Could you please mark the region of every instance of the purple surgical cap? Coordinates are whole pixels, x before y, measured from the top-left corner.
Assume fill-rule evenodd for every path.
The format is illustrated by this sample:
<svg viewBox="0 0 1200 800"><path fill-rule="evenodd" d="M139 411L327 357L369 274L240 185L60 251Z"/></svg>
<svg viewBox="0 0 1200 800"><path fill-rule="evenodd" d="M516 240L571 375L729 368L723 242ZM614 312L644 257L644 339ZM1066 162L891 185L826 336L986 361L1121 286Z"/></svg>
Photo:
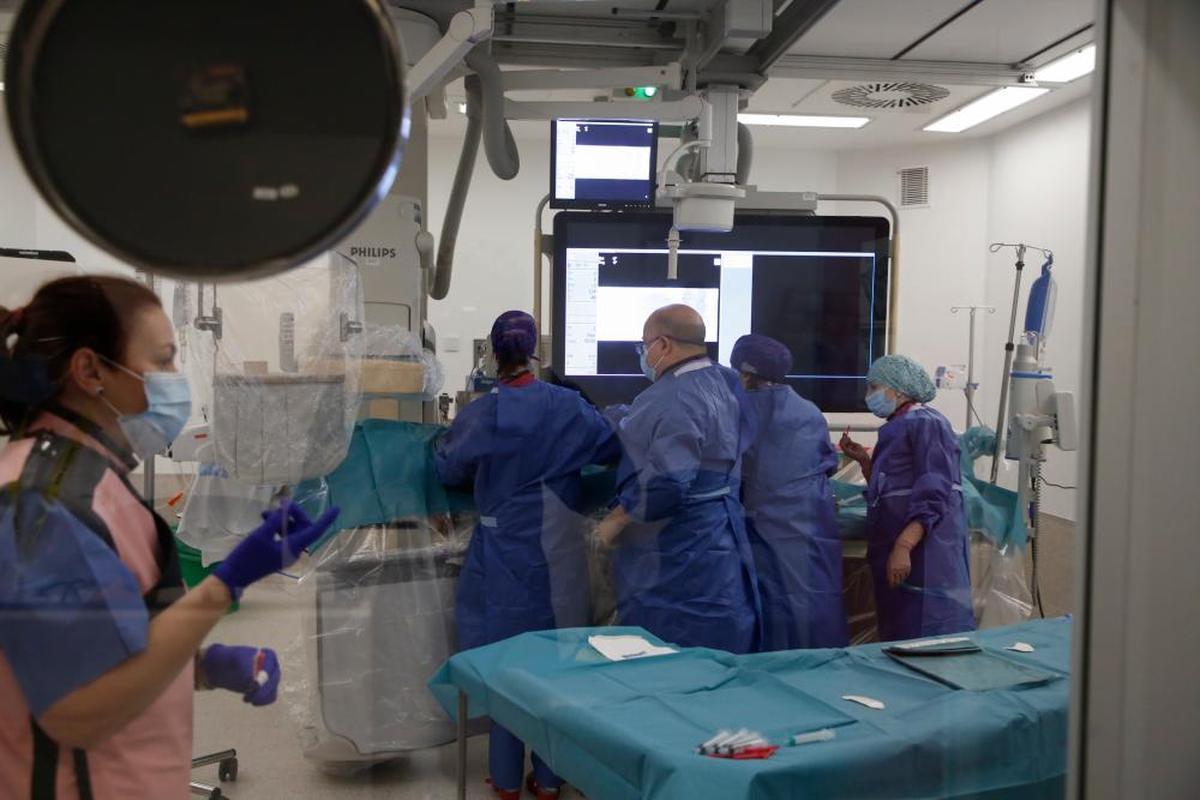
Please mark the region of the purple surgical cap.
<svg viewBox="0 0 1200 800"><path fill-rule="evenodd" d="M532 316L526 312L515 310L503 312L496 320L492 328L490 337L493 351L498 361L511 363L526 361L535 354L538 341L538 336L536 324Z"/></svg>
<svg viewBox="0 0 1200 800"><path fill-rule="evenodd" d="M750 334L741 337L737 340L732 351L730 363L733 369L760 377L771 382L780 383L784 381L793 364L792 352L782 343L764 335Z"/></svg>

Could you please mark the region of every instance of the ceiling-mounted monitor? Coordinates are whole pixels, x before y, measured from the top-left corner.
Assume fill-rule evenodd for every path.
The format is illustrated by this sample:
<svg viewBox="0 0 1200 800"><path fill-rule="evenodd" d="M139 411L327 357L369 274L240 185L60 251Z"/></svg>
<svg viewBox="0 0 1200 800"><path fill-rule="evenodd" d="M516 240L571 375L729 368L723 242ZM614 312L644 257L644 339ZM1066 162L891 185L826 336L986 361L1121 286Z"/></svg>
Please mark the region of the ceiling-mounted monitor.
<svg viewBox="0 0 1200 800"><path fill-rule="evenodd" d="M670 212L650 211L615 214L559 213L555 219L553 366L557 373L579 385L598 406L628 402L646 387L635 346L642 341L642 325L653 309L679 302L697 309L706 322L709 355L727 366L734 343L742 334L761 333L783 341L793 353L794 365L787 382L826 412L864 412L865 376L872 361L886 352L890 231L883 218L802 216L750 212L738 213L730 233L683 233L677 280L668 280L666 238L672 219Z"/></svg>
<svg viewBox="0 0 1200 800"><path fill-rule="evenodd" d="M584 209L651 207L655 200L658 127L655 121L627 119L556 119L551 122L551 208Z"/></svg>

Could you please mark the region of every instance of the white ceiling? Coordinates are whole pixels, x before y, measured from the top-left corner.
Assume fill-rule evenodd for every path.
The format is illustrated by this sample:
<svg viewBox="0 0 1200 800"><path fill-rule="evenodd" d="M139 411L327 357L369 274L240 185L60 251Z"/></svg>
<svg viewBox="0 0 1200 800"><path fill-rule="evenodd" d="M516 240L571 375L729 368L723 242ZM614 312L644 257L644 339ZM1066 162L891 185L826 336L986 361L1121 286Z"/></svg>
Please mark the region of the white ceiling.
<svg viewBox="0 0 1200 800"><path fill-rule="evenodd" d="M967 10L910 52L902 60L987 62L1012 66L1092 22L1093 0L939 0L842 0L792 47L791 55L891 59L962 10ZM750 111L868 116L872 121L858 130L835 130L755 127L755 140L759 146L846 150L906 146L991 135L1031 117L1089 94L1092 79L1084 78L960 135L934 134L920 130L930 121L991 90L991 86L936 82L951 92L947 98L920 109L862 110L838 104L830 97L835 90L856 84L852 81L790 78L776 74L749 100ZM447 87L451 101L449 119L430 121L431 135L460 138L466 126L455 108L464 95L460 80ZM512 125L518 137L537 140L549 138L549 122L517 122ZM517 93L513 98L530 100L590 100L597 91L563 93ZM683 11L702 7L709 0L671 0L668 10ZM658 6L657 0L619 0L623 8L651 10ZM0 0L0 32L10 27L12 2ZM1039 64L1061 53L1061 47L1034 60ZM564 14L583 3L559 3Z"/></svg>
<svg viewBox="0 0 1200 800"><path fill-rule="evenodd" d="M1015 64L1092 22L1095 0L985 0L904 56L913 59L936 60L978 61Z"/></svg>
<svg viewBox="0 0 1200 800"><path fill-rule="evenodd" d="M792 56L852 57L891 60L924 37L928 37L899 60L974 62L1010 67L1051 47L1092 22L1094 0L894 0L842 0L789 50ZM864 128L853 130L755 128L755 141L764 146L828 148L847 150L909 145L987 136L1051 109L1088 95L1092 79L1081 79L962 134L934 134L921 129L931 121L992 90L992 86L963 82L933 82L951 93L944 99L916 109L862 110L836 103L831 96L834 91L863 81L797 79L775 75L750 100L748 109L761 112L868 116L871 120ZM1062 44L1034 58L1033 65L1041 65L1065 52ZM1069 44L1076 47L1090 38L1086 32ZM889 78L883 73L875 80L887 82Z"/></svg>
<svg viewBox="0 0 1200 800"><path fill-rule="evenodd" d="M833 90L853 84L842 81L816 81L776 78L770 80L750 102L749 111L869 116L872 120L862 129L782 128L756 126L752 129L756 147L845 151L930 145L990 136L1054 109L1088 96L1091 89L1091 78L1084 78L961 134L928 133L921 129L935 118L988 91L991 87L946 86L951 95L926 112L907 110L857 112L828 99ZM432 136L460 140L465 130L465 121L452 103L448 120L429 120L429 131ZM541 121L517 121L510 123L516 137L523 141L544 141L549 139L550 123ZM449 88L451 97L462 98L461 81ZM790 101L814 91L808 98L795 107ZM545 95L537 99L569 99L563 95ZM570 99L588 100L584 93L576 92Z"/></svg>
<svg viewBox="0 0 1200 800"><path fill-rule="evenodd" d="M844 56L878 58L891 58L963 7L966 0L841 0L789 51L795 54L819 56Z"/></svg>

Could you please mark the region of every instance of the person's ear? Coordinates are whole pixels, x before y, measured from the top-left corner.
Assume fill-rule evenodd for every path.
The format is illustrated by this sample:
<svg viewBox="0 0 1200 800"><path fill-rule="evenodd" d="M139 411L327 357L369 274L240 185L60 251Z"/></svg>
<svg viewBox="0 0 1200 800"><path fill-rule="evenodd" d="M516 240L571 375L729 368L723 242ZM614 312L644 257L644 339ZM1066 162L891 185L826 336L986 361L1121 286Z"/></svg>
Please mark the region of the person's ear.
<svg viewBox="0 0 1200 800"><path fill-rule="evenodd" d="M67 374L68 380L72 382L85 394L90 397L96 397L103 393L103 386L101 376L101 360L95 352L89 348L80 348L72 354L68 363Z"/></svg>

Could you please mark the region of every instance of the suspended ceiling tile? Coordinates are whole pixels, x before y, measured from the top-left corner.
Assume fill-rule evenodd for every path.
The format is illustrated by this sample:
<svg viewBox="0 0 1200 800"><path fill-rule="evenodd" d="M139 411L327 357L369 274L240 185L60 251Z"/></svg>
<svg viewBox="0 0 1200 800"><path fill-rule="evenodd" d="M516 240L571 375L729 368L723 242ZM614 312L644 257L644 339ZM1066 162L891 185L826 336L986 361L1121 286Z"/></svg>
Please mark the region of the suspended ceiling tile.
<svg viewBox="0 0 1200 800"><path fill-rule="evenodd" d="M1094 0L984 0L907 54L905 59L967 61L1015 64L1070 34L1093 22Z"/></svg>
<svg viewBox="0 0 1200 800"><path fill-rule="evenodd" d="M830 81L809 95L802 102L790 110L791 113L824 115L863 116L872 117L872 124L905 128L920 127L989 91L992 87L941 84L852 81ZM864 107L854 103L854 96L869 99L890 100L915 99L918 104L883 108ZM851 95L850 102L835 98L838 92L856 88L863 90Z"/></svg>
<svg viewBox="0 0 1200 800"><path fill-rule="evenodd" d="M843 56L886 59L894 56L961 9L967 0L841 0L790 50L790 54L816 56Z"/></svg>
<svg viewBox="0 0 1200 800"><path fill-rule="evenodd" d="M811 93L819 89L829 81L818 79L802 79L778 77L771 77L750 97L748 110L765 113L789 113Z"/></svg>

